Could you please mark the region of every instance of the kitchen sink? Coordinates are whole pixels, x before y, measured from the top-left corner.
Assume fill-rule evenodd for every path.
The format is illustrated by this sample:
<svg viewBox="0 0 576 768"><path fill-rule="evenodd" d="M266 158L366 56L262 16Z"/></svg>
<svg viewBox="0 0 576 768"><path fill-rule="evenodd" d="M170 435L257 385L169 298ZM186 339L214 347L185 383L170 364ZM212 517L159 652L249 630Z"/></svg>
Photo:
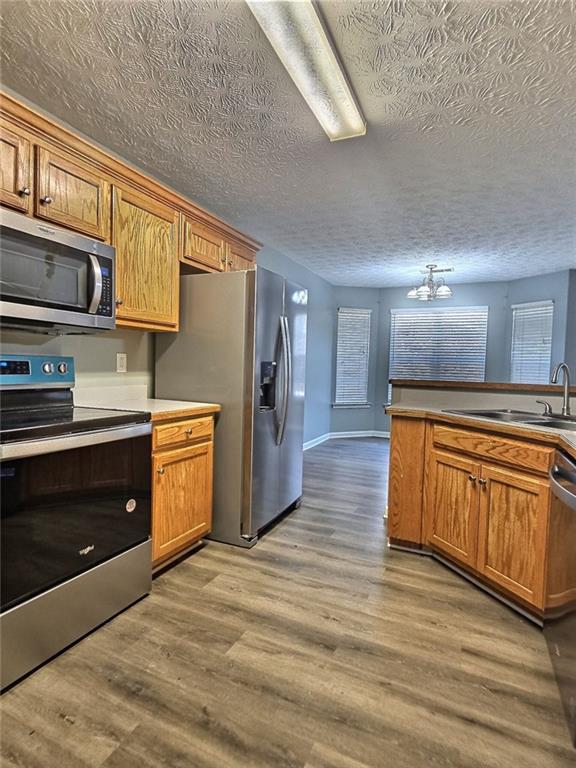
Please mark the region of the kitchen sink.
<svg viewBox="0 0 576 768"><path fill-rule="evenodd" d="M527 425L572 431L576 432L576 421L572 418L564 419L544 416L536 413L506 409L498 410L446 410L443 412L467 416L473 416L497 420L507 422L514 422Z"/></svg>
<svg viewBox="0 0 576 768"><path fill-rule="evenodd" d="M537 421L531 421L529 422L531 426L538 426L564 430L572 431L576 432L576 422L570 420L547 418L549 419L541 419Z"/></svg>
<svg viewBox="0 0 576 768"><path fill-rule="evenodd" d="M537 413L505 409L497 410L446 410L445 412L461 415L472 416L494 419L507 422L532 422L532 420L538 421L542 419L542 415Z"/></svg>

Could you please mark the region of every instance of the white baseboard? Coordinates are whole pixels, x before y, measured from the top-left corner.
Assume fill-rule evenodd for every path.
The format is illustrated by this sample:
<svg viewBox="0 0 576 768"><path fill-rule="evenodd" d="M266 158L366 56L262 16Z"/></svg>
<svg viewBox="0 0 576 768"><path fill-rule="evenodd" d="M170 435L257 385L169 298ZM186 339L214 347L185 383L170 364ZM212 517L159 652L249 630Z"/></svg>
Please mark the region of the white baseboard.
<svg viewBox="0 0 576 768"><path fill-rule="evenodd" d="M390 432L371 430L367 430L365 431L335 432L327 433L304 443L303 448L305 451L329 440L336 439L342 439L364 437L373 437L385 439L390 439Z"/></svg>

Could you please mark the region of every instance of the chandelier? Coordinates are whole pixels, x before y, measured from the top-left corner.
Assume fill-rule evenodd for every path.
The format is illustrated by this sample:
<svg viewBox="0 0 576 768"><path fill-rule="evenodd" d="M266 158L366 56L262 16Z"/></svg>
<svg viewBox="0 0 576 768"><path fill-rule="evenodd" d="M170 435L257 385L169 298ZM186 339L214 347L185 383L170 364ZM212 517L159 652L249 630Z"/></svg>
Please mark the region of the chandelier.
<svg viewBox="0 0 576 768"><path fill-rule="evenodd" d="M439 268L434 264L430 264L425 267L429 271L419 287L413 287L407 294L407 298L416 299L422 301L431 301L437 299L447 299L452 297L453 293L449 286L447 285L444 276L438 279L434 279L435 274L447 272L452 272L454 268Z"/></svg>

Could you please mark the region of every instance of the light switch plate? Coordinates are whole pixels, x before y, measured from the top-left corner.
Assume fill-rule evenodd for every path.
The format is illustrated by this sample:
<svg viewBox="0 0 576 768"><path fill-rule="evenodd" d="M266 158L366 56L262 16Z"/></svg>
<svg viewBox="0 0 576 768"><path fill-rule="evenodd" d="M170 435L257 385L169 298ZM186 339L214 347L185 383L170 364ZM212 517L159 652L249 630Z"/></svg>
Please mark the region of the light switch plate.
<svg viewBox="0 0 576 768"><path fill-rule="evenodd" d="M117 353L117 363L116 372L121 373L127 373L127 353Z"/></svg>

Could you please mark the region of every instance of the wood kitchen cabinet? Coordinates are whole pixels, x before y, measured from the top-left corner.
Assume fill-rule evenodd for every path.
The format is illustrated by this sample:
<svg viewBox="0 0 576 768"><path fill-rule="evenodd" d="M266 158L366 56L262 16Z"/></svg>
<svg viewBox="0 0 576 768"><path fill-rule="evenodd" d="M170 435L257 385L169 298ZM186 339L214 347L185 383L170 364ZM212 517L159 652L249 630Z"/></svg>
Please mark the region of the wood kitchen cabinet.
<svg viewBox="0 0 576 768"><path fill-rule="evenodd" d="M182 215L182 248L181 261L186 264L201 265L216 271L224 271L226 267L226 245L222 236L217 231L206 226L188 216Z"/></svg>
<svg viewBox="0 0 576 768"><path fill-rule="evenodd" d="M0 205L9 207L28 215L113 244L116 248L117 325L155 331L176 331L178 327L179 271L187 265L198 271L227 271L252 268L260 244L186 198L6 94L0 92Z"/></svg>
<svg viewBox="0 0 576 768"><path fill-rule="evenodd" d="M546 556L554 531L549 528L552 501L548 476L555 449L547 444L502 434L410 416L393 416L391 433L388 529L390 545L425 549L462 568L479 582L539 615L549 606L563 604L574 591L574 568L567 577L566 557L557 574L547 561Z"/></svg>
<svg viewBox="0 0 576 768"><path fill-rule="evenodd" d="M239 243L226 243L226 267L227 271L239 271L253 269L255 265L254 258L254 254L251 250Z"/></svg>
<svg viewBox="0 0 576 768"><path fill-rule="evenodd" d="M470 459L434 450L429 460L429 469L431 477L429 503L431 507L430 515L431 519L429 543L458 561L472 567L476 566L478 523L478 506L477 483L480 471L479 465Z"/></svg>
<svg viewBox="0 0 576 768"><path fill-rule="evenodd" d="M481 469L482 483L479 487L478 549L476 565L478 572L491 581L535 606L544 607L544 593L546 540L550 502L550 493L547 481L494 466L483 465Z"/></svg>
<svg viewBox="0 0 576 768"><path fill-rule="evenodd" d="M125 188L113 187L113 216L112 243L116 248L116 313L117 324L151 330L169 330L174 331L178 329L179 279L178 256L178 224L179 216L177 211L135 191Z"/></svg>
<svg viewBox="0 0 576 768"><path fill-rule="evenodd" d="M158 566L196 542L211 531L212 514L213 458L213 416L182 420L156 426L153 430L152 540L153 565Z"/></svg>
<svg viewBox="0 0 576 768"><path fill-rule="evenodd" d="M426 420L422 419L396 417L392 418L389 469L387 525L387 532L390 540L401 546L420 546L422 542L422 514L424 470L423 456L425 452Z"/></svg>
<svg viewBox="0 0 576 768"><path fill-rule="evenodd" d="M22 134L16 126L9 126L3 122L0 125L0 203L27 214L31 211L31 206L33 187L32 154L32 148L30 140Z"/></svg>
<svg viewBox="0 0 576 768"><path fill-rule="evenodd" d="M74 230L81 233L109 242L110 238L110 184L96 173L73 162L63 154L41 147L36 147L36 181L34 195L34 213L38 217Z"/></svg>

